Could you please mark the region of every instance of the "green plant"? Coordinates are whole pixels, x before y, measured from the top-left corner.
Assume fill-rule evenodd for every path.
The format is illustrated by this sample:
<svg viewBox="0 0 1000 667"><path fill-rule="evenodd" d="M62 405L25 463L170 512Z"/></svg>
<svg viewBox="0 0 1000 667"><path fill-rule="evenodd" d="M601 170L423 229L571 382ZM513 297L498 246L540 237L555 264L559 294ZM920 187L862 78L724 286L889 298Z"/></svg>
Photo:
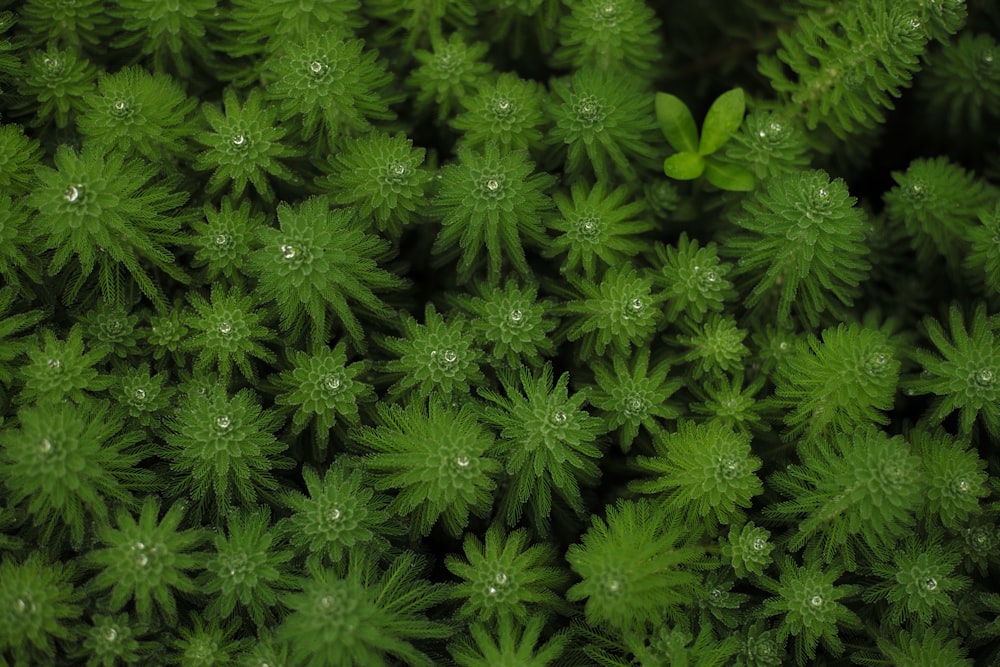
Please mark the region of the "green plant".
<svg viewBox="0 0 1000 667"><path fill-rule="evenodd" d="M489 389L479 389L479 395L488 402L482 413L485 422L500 430L497 452L502 456L503 467L511 479L500 501L500 512L508 525L516 525L527 503L535 529L546 533L553 506L553 490L571 510L578 512L583 508L579 484L594 484L599 478L599 469L595 461L602 455L594 440L603 431L601 420L581 409L587 394L579 392L569 396L569 375L564 373L555 382L552 365L547 363L537 375L523 368L519 375L501 372L500 379L505 395Z"/></svg>
<svg viewBox="0 0 1000 667"><path fill-rule="evenodd" d="M445 591L445 586L432 584L420 577L423 561L410 551L397 556L384 571L362 557L354 559L339 571L309 566L310 580L302 592L287 594L282 600L292 610L279 627L278 636L292 647L291 656L296 663L316 667L333 665L345 667L358 664L379 665L389 664L390 656L416 667L430 667L435 663L420 647L420 640L447 637L450 633L448 626L427 617L426 611L441 601Z"/></svg>
<svg viewBox="0 0 1000 667"><path fill-rule="evenodd" d="M204 542L205 532L200 528L178 529L185 515L184 505L175 502L160 518L160 502L151 496L146 498L137 521L125 507L116 512L116 527L107 526L100 529L98 536L102 547L89 552L85 560L88 567L99 571L88 583L88 591L100 594L110 610L119 611L131 600L139 622L147 624L155 617L174 623L178 616L176 594L194 594L197 587L191 572L203 568L204 553L194 550Z"/></svg>
<svg viewBox="0 0 1000 667"><path fill-rule="evenodd" d="M227 520L228 534L216 534L213 538L214 554L208 557L201 580L202 590L214 600L205 608L205 615L210 618L231 618L238 605L259 628L279 616L275 607L280 593L295 587L297 583L289 571L289 562L294 554L291 550L281 549L282 542L271 528L270 510L265 508L228 515Z"/></svg>
<svg viewBox="0 0 1000 667"><path fill-rule="evenodd" d="M325 340L332 329L328 314L333 314L356 346L363 348L364 336L356 310L372 318L386 319L390 312L376 293L399 288L402 284L399 278L380 266L390 255L388 244L381 238L364 230L351 209L333 209L325 197L312 197L293 208L284 202L278 205L278 229L265 226L257 228L259 247L250 257L251 272L258 278L258 294L264 303L274 302L280 315L280 328L297 340L306 332L315 344Z"/></svg>
<svg viewBox="0 0 1000 667"><path fill-rule="evenodd" d="M978 417L991 434L1000 434L1000 403L997 399L1000 388L1000 358L994 336L995 318L987 318L985 304L979 303L976 307L971 320L971 330L967 329L961 309L955 303L949 307L948 320L951 333L950 340L940 322L929 318L925 323L927 336L937 349L938 354L921 348L912 352L912 356L926 371L919 377L908 380L906 384L913 392L933 394L937 397L928 415L931 424L941 423L945 417L957 410L961 433L969 433Z"/></svg>
<svg viewBox="0 0 1000 667"><path fill-rule="evenodd" d="M423 399L412 400L404 409L398 405L378 406L378 428L364 427L352 432L352 438L368 453L364 465L373 475L375 488L380 490L395 489L399 491L388 507L394 512L409 519L413 535L427 535L438 520L449 533L457 536L468 524L471 515L485 516L492 506L492 495L500 465L491 455L495 437L475 420L473 405L468 403L457 409L445 405L435 397L424 403Z"/></svg>
<svg viewBox="0 0 1000 667"><path fill-rule="evenodd" d="M794 310L795 318L815 328L824 312L839 315L852 304L869 269L868 248L865 242L867 224L864 212L855 206L857 199L849 194L846 183L820 170L804 170L773 178L743 201L743 211L732 220L740 230L725 245L725 254L738 260L735 273L746 295L746 303L756 311L776 309L779 323L789 323Z"/></svg>
<svg viewBox="0 0 1000 667"><path fill-rule="evenodd" d="M6 429L0 438L0 470L11 501L24 504L24 508L32 515L42 541L50 541L63 530L68 531L71 543L78 547L82 544L88 524L93 520L99 525L107 524L109 503L125 508L138 506L132 491L148 491L155 487L156 478L149 470L134 468L148 456L138 445L142 438L142 432L126 429L124 417L106 402L84 400L77 403L38 404L23 408L18 413L18 430Z"/></svg>
<svg viewBox="0 0 1000 667"><path fill-rule="evenodd" d="M859 586L848 584L835 584L844 572L836 567L823 568L816 560L808 562L800 567L788 558L778 564L781 572L778 582L770 581L765 584L775 595L764 600L761 615L765 617L780 616L780 622L777 629L777 640L783 642L789 637L793 637L796 661L800 664L806 663L807 659L815 659L817 646L821 644L834 655L843 654L845 647L839 635L840 629L860 629L861 619L843 603L860 592Z"/></svg>
<svg viewBox="0 0 1000 667"><path fill-rule="evenodd" d="M794 522L799 528L788 537L788 545L793 551L805 548L808 556L817 562L842 562L851 570L856 566L856 549L863 544L873 549L889 547L905 534L912 524L926 486L920 467L920 462L902 436L890 436L874 426L866 426L849 433L837 432L829 437L807 441L799 450L801 464L792 464L773 474L770 484L788 499L768 507L767 515L785 522Z"/></svg>
<svg viewBox="0 0 1000 667"><path fill-rule="evenodd" d="M697 578L693 571L703 560L703 551L694 545L685 544L686 536L678 514L669 514L657 508L645 498L637 502L623 501L608 507L606 519L596 517L580 543L571 546L566 557L571 567L583 579L567 591L567 600L586 600L585 611L588 622L593 624L606 623L615 630L642 630L666 617L675 620L680 617L679 606L687 597L687 589L695 585Z"/></svg>
<svg viewBox="0 0 1000 667"><path fill-rule="evenodd" d="M262 497L276 490L279 484L271 471L291 467L292 461L280 455L288 447L273 436L280 423L273 412L261 409L247 389L230 396L223 385L216 384L207 388L195 389L187 392L174 416L167 420L163 454L171 464L172 476L171 492L175 495L184 495L193 499L197 513L204 512L218 520L230 513L235 506L252 507Z"/></svg>
<svg viewBox="0 0 1000 667"><path fill-rule="evenodd" d="M228 88L223 95L223 111L211 104L202 104L201 111L211 130L197 133L194 139L205 148L197 157L194 163L195 169L212 172L207 185L208 191L216 195L228 185L233 196L241 196L249 183L264 200L273 201L275 196L269 177L292 182L298 178L281 160L296 157L303 152L281 142L287 137L288 129L276 125L277 110L263 107L263 95L259 89L254 88L242 103L234 89Z"/></svg>
<svg viewBox="0 0 1000 667"><path fill-rule="evenodd" d="M559 594L565 588L568 578L565 571L556 565L557 557L555 550L545 543L529 545L529 535L524 529L507 532L497 524L487 530L483 541L474 535L467 536L463 542L464 560L451 554L444 560L447 569L462 580L450 589L449 598L462 601L456 616L461 619L475 619L479 622L491 622L498 619L500 623L511 620L532 625L554 610L561 610L563 603ZM513 628L506 625L507 633ZM505 633L501 630L501 638L505 638Z"/></svg>
<svg viewBox="0 0 1000 667"><path fill-rule="evenodd" d="M278 526L298 555L307 554L310 559L323 563L340 563L348 553L361 548L370 555L383 554L388 551L388 537L399 534L392 514L386 510L391 498L372 489L369 474L359 467L350 466L341 458L321 475L311 468L304 468L302 473L306 494L296 490L286 491L281 503L292 511L291 515L279 521Z"/></svg>
<svg viewBox="0 0 1000 667"><path fill-rule="evenodd" d="M687 106L677 97L667 93L657 93L655 100L656 116L662 132L676 152L664 160L664 171L667 176L680 180L692 180L704 176L714 186L724 190L743 191L751 190L754 185L753 175L742 168L713 159L711 156L722 148L742 123L745 110L745 97L742 89L736 88L721 95L713 103L705 117L700 136L691 113Z"/></svg>
<svg viewBox="0 0 1000 667"><path fill-rule="evenodd" d="M183 219L175 210L189 199L186 193L175 191L176 182L151 184L158 171L157 165L126 159L123 153L107 153L89 145L78 152L63 144L54 155L55 170L44 165L37 170L38 185L24 200L38 213L32 221L44 239L44 248L52 251L47 274L56 275L75 257L64 296L67 302L75 301L92 273L97 270L101 295L107 302L123 303L126 283L122 276L123 268L158 309L165 308L163 287L155 283L145 263L151 264L160 272L181 283L187 282L187 276L174 265L174 256L169 247L182 241L180 230Z"/></svg>
<svg viewBox="0 0 1000 667"><path fill-rule="evenodd" d="M757 667L1000 664L998 378L996 343L1000 286L1000 4L986 0L700 0L694 3L622 0L0 0L0 666L231 665L544 665Z"/></svg>
<svg viewBox="0 0 1000 667"><path fill-rule="evenodd" d="M545 238L540 216L552 206L545 192L554 180L546 173L535 173L525 151L501 151L497 144L488 144L481 153L459 147L457 164L446 165L441 172L441 184L434 201L434 207L441 220L442 228L434 244L433 253L440 256L439 264L459 256L458 274L467 280L477 268L483 249L487 252L489 277L492 282L498 282L504 259L523 275L531 275L525 255L522 237L534 244L543 245Z"/></svg>
<svg viewBox="0 0 1000 667"><path fill-rule="evenodd" d="M763 492L762 484L756 473L761 465L761 461L750 453L750 434L739 433L718 422L712 421L702 424L680 421L676 432L661 434L653 440L655 456L638 456L634 464L642 473L655 473L655 477L633 481L629 488L644 494L656 495L666 509L676 512L692 524L709 514L719 524L728 524L743 513L739 508L750 508L752 497Z"/></svg>
<svg viewBox="0 0 1000 667"><path fill-rule="evenodd" d="M55 640L68 641L75 639L75 632L67 627L67 620L79 616L81 593L71 582L73 571L58 563L47 563L36 553L19 562L5 558L0 563L0 618L3 628L0 632L0 649L11 654L16 664L29 664L45 659L54 653Z"/></svg>

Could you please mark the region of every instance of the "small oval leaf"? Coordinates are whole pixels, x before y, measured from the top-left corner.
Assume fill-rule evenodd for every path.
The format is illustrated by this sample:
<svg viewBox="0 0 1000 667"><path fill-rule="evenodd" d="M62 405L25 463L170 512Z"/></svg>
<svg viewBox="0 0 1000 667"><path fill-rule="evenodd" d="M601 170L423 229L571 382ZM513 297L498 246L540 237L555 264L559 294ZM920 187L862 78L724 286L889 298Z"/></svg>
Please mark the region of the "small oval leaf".
<svg viewBox="0 0 1000 667"><path fill-rule="evenodd" d="M754 175L747 170L736 165L708 162L705 169L706 178L713 185L721 190L743 192L753 190L755 183Z"/></svg>
<svg viewBox="0 0 1000 667"><path fill-rule="evenodd" d="M719 149L740 126L745 112L745 97L742 88L736 88L721 95L714 101L707 114L703 125L700 143L698 151L701 155L710 155Z"/></svg>
<svg viewBox="0 0 1000 667"><path fill-rule="evenodd" d="M687 106L678 97L665 93L658 92L655 96L655 111L658 122L665 137L676 151L697 153L698 141L697 128L693 117Z"/></svg>
<svg viewBox="0 0 1000 667"><path fill-rule="evenodd" d="M664 162L664 171L666 175L677 180L692 180L698 178L705 170L705 162L703 158L696 153L688 152L681 152L668 157Z"/></svg>

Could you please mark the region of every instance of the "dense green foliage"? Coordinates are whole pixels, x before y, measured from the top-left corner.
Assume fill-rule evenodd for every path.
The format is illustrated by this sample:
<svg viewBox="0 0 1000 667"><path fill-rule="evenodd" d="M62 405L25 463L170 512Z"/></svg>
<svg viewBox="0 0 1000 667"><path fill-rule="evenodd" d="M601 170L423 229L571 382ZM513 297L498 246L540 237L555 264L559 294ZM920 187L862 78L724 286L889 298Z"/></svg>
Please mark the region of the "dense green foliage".
<svg viewBox="0 0 1000 667"><path fill-rule="evenodd" d="M1000 665L1000 8L988 0L0 0L0 667L391 667L555 667Z"/></svg>

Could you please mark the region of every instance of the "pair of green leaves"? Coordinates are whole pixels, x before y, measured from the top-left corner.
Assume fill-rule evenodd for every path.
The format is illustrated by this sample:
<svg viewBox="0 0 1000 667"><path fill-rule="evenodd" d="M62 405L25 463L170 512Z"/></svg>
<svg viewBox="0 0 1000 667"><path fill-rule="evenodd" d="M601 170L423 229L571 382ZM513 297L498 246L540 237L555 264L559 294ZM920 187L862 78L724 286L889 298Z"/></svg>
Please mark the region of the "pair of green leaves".
<svg viewBox="0 0 1000 667"><path fill-rule="evenodd" d="M655 97L655 109L658 122L665 137L677 152L664 160L664 171L667 176L679 180L692 180L704 175L711 184L723 190L736 191L748 191L754 187L754 178L750 172L738 166L721 162L711 157L725 144L741 124L745 111L745 97L742 89L736 88L721 95L714 101L706 115L702 128L700 139L694 119L688 107L678 97L665 93L657 93Z"/></svg>

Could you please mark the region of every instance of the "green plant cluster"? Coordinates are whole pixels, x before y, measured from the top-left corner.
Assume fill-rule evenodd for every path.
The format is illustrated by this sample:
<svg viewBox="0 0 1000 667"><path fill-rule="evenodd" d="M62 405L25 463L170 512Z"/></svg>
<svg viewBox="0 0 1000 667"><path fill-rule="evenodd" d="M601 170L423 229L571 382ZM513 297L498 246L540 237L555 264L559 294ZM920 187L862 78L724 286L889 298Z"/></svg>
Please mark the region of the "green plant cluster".
<svg viewBox="0 0 1000 667"><path fill-rule="evenodd" d="M0 666L599 667L842 665L1000 665L1000 10L989 0L322 0L0 0Z"/></svg>

